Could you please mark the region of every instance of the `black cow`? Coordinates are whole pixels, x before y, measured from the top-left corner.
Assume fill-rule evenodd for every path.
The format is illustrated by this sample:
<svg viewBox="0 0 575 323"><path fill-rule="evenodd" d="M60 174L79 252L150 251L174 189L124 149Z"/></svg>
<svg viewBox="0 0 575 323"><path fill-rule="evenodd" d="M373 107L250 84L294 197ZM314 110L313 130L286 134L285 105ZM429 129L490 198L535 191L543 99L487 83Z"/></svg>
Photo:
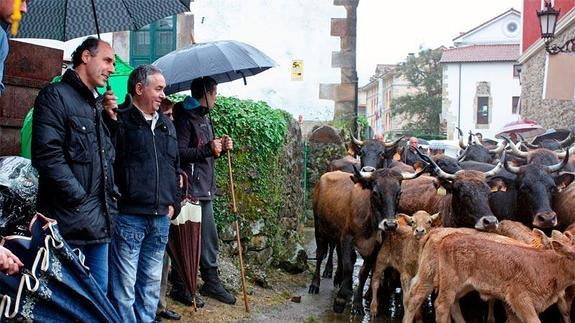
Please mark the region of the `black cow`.
<svg viewBox="0 0 575 323"><path fill-rule="evenodd" d="M503 150L505 146L502 142L497 147L493 149L489 149L484 146L478 141L473 142L471 139L472 135L470 133L467 144L463 141L463 134L461 130L457 128L460 136L459 141L460 148L464 150L458 158L459 161L475 161L489 163L494 163L499 155Z"/></svg>
<svg viewBox="0 0 575 323"><path fill-rule="evenodd" d="M362 169L365 167L372 167L371 170L381 168L388 167L391 162L399 144L399 143L403 137L398 139L395 141L390 143L386 143L373 139L367 139L362 141L352 137L352 144L351 146L357 156L359 156L361 161L360 164Z"/></svg>

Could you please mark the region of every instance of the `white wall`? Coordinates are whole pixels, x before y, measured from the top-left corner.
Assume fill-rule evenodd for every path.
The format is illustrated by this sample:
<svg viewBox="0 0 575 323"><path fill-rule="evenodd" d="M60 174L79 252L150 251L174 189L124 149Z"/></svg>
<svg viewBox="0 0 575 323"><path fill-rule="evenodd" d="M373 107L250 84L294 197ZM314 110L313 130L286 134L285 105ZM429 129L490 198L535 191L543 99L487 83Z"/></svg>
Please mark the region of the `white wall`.
<svg viewBox="0 0 575 323"><path fill-rule="evenodd" d="M512 13L510 13L473 32L459 39L454 40L456 44L486 44L509 43L519 43L521 36L521 26L520 15ZM508 27L510 23L515 23L516 30L510 31Z"/></svg>
<svg viewBox="0 0 575 323"><path fill-rule="evenodd" d="M331 56L333 51L339 51L340 38L330 36L331 17L346 17L345 9L341 6L334 6L332 0L293 0L289 1L245 0L240 1L228 0L199 0L192 3L191 9L195 16L195 37L197 42L231 39L247 43L261 50L277 62L279 66L247 79L247 86L243 86L243 81L239 80L218 86L218 91L221 95L234 96L244 99L262 100L268 102L272 107L286 110L296 117L300 114L307 120L327 120L333 118L334 101L319 100L319 83L340 83L340 69L331 68ZM302 59L304 63L303 81L291 81L291 61L295 59Z"/></svg>
<svg viewBox="0 0 575 323"><path fill-rule="evenodd" d="M447 85L447 91L449 95L449 100L447 105L442 108L448 108L448 120L453 122L453 127L458 126L458 107L460 103L461 109L460 127L465 133L469 130L481 132L485 138L495 138L495 136L506 123L519 119L519 115L512 113L512 96L520 96L521 91L518 78L513 78L513 63L509 62L507 63L461 63L463 64L454 63L446 64L446 69L447 77L443 78ZM474 118L476 112L475 101L476 89L477 83L483 81L490 83L491 96L493 99L493 104L491 108L491 116L489 128L485 129L476 129ZM459 101L459 68L461 65L461 100ZM457 130L454 130L452 138L457 138Z"/></svg>

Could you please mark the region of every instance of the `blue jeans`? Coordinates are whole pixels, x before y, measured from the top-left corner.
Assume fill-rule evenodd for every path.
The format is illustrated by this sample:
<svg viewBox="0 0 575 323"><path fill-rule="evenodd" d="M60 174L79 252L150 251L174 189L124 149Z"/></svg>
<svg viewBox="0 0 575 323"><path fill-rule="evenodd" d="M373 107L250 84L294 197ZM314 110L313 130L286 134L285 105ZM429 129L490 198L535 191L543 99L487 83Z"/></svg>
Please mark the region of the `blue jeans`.
<svg viewBox="0 0 575 323"><path fill-rule="evenodd" d="M159 299L163 258L169 234L169 218L165 216L143 215L132 215L120 214L114 218L114 230L112 238L110 253L110 289L109 296L110 300L120 315L123 323L140 322L148 323L154 320Z"/></svg>
<svg viewBox="0 0 575 323"><path fill-rule="evenodd" d="M85 256L84 264L90 268L90 272L105 296L107 294L108 278L108 263L109 243L97 243L99 244L81 245L77 245L69 244L72 249L80 249Z"/></svg>

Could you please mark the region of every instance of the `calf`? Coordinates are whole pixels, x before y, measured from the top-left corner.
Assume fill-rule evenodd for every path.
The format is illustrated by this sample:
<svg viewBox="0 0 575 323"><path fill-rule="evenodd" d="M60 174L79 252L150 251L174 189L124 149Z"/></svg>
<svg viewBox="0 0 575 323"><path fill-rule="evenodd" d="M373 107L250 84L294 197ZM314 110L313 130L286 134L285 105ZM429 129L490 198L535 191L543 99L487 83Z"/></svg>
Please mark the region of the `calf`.
<svg viewBox="0 0 575 323"><path fill-rule="evenodd" d="M417 264L420 247L420 240L427 232L431 227L433 222L440 217L438 213L431 215L424 211L419 211L411 216L400 214L407 221L408 225L399 225L397 230L389 233L384 236L382 245L378 253L375 267L371 281L372 295L373 295L370 307L370 313L373 318L377 316L378 301L377 295L383 273L389 267L396 269L400 274L401 286L403 293L403 305L407 306L407 298L410 281L417 271Z"/></svg>
<svg viewBox="0 0 575 323"><path fill-rule="evenodd" d="M493 235L486 239L485 233L481 235L452 234L432 231L423 249L418 272L411 286L409 303L403 322L412 322L416 310L424 299L435 287L439 290L435 305L437 322L449 322L450 308L457 298L475 288L481 295L498 298L505 301L516 316L521 322L540 322L537 315L559 299L565 289L575 283L575 243L568 232L565 236L554 230L551 242L553 250L536 249L514 241L508 242Z"/></svg>

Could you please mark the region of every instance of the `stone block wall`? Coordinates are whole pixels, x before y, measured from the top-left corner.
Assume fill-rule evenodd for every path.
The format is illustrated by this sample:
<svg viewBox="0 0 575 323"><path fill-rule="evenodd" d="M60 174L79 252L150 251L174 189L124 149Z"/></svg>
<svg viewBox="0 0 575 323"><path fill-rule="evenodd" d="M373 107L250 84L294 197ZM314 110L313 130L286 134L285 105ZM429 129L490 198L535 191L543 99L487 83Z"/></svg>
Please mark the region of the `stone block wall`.
<svg viewBox="0 0 575 323"><path fill-rule="evenodd" d="M545 58L546 52L543 46L539 51L522 64L521 71L521 116L534 120L546 128L560 128L573 127L575 120L575 101L572 100L568 101L542 98L545 70ZM567 39L575 38L575 26L573 26L553 40L553 44L563 44ZM575 71L566 71L566 73L575 73Z"/></svg>

